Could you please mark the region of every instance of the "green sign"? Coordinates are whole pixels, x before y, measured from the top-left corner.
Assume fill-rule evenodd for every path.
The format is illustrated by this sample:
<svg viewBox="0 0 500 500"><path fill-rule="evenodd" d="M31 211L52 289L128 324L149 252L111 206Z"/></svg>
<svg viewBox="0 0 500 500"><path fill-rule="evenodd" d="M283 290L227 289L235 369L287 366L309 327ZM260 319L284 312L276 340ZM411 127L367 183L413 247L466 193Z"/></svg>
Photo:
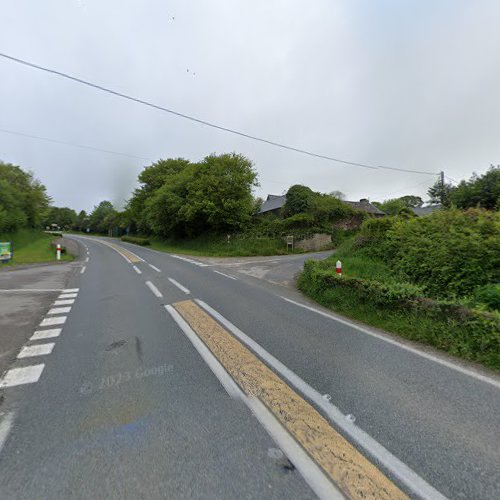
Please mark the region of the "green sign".
<svg viewBox="0 0 500 500"><path fill-rule="evenodd" d="M13 256L13 252L12 243L10 242L0 242L0 261L4 262L8 262L12 257Z"/></svg>

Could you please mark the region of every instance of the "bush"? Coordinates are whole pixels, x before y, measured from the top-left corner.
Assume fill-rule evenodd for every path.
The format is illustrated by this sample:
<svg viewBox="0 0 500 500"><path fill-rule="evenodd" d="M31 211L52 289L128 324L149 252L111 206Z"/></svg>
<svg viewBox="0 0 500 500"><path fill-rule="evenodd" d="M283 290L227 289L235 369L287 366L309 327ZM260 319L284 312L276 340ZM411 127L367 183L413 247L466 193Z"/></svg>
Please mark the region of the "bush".
<svg viewBox="0 0 500 500"><path fill-rule="evenodd" d="M339 276L322 262L306 261L303 272L300 276L298 283L301 290L324 305L375 325L403 335L411 339L424 342L466 359L477 361L494 368L500 369L500 314L485 312L467 308L458 303L433 300L425 297L421 288L413 285L392 283L381 283L377 281Z"/></svg>
<svg viewBox="0 0 500 500"><path fill-rule="evenodd" d="M121 236L121 241L127 242L143 246L147 246L151 245L150 239L141 237L125 236Z"/></svg>
<svg viewBox="0 0 500 500"><path fill-rule="evenodd" d="M491 310L500 311L500 283L495 284L491 284L480 287L476 289L474 296L476 303L482 305Z"/></svg>

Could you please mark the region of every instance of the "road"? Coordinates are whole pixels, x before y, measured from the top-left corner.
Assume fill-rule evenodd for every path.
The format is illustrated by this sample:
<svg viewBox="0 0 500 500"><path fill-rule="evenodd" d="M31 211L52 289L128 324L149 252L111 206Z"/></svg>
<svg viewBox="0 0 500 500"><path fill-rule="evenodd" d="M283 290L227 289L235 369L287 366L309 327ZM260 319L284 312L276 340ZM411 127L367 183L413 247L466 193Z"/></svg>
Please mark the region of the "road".
<svg viewBox="0 0 500 500"><path fill-rule="evenodd" d="M77 270L41 317L34 338L26 343L25 356L14 362L0 381L0 498L342 498L500 498L500 377L412 344L339 318L307 300L291 287L277 285L218 263L161 253L115 241L78 237L84 251Z"/></svg>

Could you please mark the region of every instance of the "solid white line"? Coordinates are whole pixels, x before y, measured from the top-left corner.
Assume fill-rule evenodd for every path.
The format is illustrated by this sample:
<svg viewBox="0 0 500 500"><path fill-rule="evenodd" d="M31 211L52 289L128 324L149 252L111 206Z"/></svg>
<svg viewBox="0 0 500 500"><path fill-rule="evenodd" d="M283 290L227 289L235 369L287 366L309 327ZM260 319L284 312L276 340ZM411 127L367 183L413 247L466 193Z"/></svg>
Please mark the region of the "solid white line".
<svg viewBox="0 0 500 500"><path fill-rule="evenodd" d="M33 365L25 367L9 369L4 376L0 381L0 388L12 387L14 386L32 383L34 383L38 381L43 371L45 364L41 364Z"/></svg>
<svg viewBox="0 0 500 500"><path fill-rule="evenodd" d="M22 358L39 356L46 355L51 353L56 343L47 343L45 344L41 344L30 346L23 346L17 357L18 359Z"/></svg>
<svg viewBox="0 0 500 500"><path fill-rule="evenodd" d="M81 269L80 273L83 274L85 272L86 268L86 266L83 266Z"/></svg>
<svg viewBox="0 0 500 500"><path fill-rule="evenodd" d="M15 417L15 412L7 412L0 420L0 453L6 441L12 427Z"/></svg>
<svg viewBox="0 0 500 500"><path fill-rule="evenodd" d="M79 291L79 288L73 288L71 289L64 289L63 292L66 293L74 293Z"/></svg>
<svg viewBox="0 0 500 500"><path fill-rule="evenodd" d="M71 310L71 306L67 306L69 307L56 307L49 310L47 314L52 315L62 314L66 314L70 312Z"/></svg>
<svg viewBox="0 0 500 500"><path fill-rule="evenodd" d="M58 299L65 299L76 298L78 294L76 293L64 293L60 295L59 294Z"/></svg>
<svg viewBox="0 0 500 500"><path fill-rule="evenodd" d="M172 278L168 278L168 279L171 283L177 287L186 294L190 294L190 290L189 290L178 282Z"/></svg>
<svg viewBox="0 0 500 500"><path fill-rule="evenodd" d="M182 260L198 266L201 267L208 267L208 264L203 263L190 258L184 257L178 255L170 254L171 256L180 260Z"/></svg>
<svg viewBox="0 0 500 500"><path fill-rule="evenodd" d="M137 266L133 265L133 268L137 274L142 274L142 272Z"/></svg>
<svg viewBox="0 0 500 500"><path fill-rule="evenodd" d="M339 499L344 498L335 486L324 474L320 468L307 454L258 399L246 396L218 360L177 311L171 305L165 305L165 308L193 345L213 373L230 396L244 402L271 437L287 456L319 498L324 499Z"/></svg>
<svg viewBox="0 0 500 500"><path fill-rule="evenodd" d="M35 331L33 335L30 339L32 341L58 337L62 331L61 327L56 329L52 329L37 331Z"/></svg>
<svg viewBox="0 0 500 500"><path fill-rule="evenodd" d="M88 256L85 260L85 262L87 262L88 264L89 260L89 258Z"/></svg>
<svg viewBox="0 0 500 500"><path fill-rule="evenodd" d="M263 348L210 306L197 298L197 303L253 351L271 367L288 381L326 414L332 422L361 447L376 459L399 480L418 496L427 499L446 499L442 495L415 472L369 435L350 421L346 419L344 414L330 401L325 400L322 394L317 391Z"/></svg>
<svg viewBox="0 0 500 500"><path fill-rule="evenodd" d="M153 265L152 264L148 264L152 269L159 273L161 272L161 270Z"/></svg>
<svg viewBox="0 0 500 500"><path fill-rule="evenodd" d="M226 277L227 278L234 280L236 280L238 279L234 277L226 274L217 270L213 270L213 272Z"/></svg>
<svg viewBox="0 0 500 500"><path fill-rule="evenodd" d="M65 323L67 318L66 316L54 316L56 317L46 318L40 323L40 327L56 325Z"/></svg>
<svg viewBox="0 0 500 500"><path fill-rule="evenodd" d="M66 300L56 300L53 305L56 306L61 306L70 305L74 304L75 300L76 299L68 299Z"/></svg>
<svg viewBox="0 0 500 500"><path fill-rule="evenodd" d="M149 281L146 281L146 285L148 286L155 296L159 298L163 297L162 293L161 293L155 285Z"/></svg>
<svg viewBox="0 0 500 500"><path fill-rule="evenodd" d="M327 313L315 308L292 300L281 296L282 299L288 302L333 320L351 327L363 333L396 346L402 349L424 358L432 361L451 369L492 385L500 389L500 381L481 374L471 369L465 368L446 360L419 350L418 349L404 344L389 337L384 336L368 329L359 326L335 315Z"/></svg>

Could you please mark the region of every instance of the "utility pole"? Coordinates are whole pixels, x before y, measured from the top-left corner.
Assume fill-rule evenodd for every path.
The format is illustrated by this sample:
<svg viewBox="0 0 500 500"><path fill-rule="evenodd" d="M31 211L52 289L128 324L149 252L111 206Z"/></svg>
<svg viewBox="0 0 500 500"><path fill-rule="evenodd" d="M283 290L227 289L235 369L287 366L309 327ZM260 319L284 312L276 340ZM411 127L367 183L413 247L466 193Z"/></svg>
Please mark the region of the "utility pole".
<svg viewBox="0 0 500 500"><path fill-rule="evenodd" d="M441 205L444 206L445 191L444 180L444 171L441 171L440 173L441 191Z"/></svg>

